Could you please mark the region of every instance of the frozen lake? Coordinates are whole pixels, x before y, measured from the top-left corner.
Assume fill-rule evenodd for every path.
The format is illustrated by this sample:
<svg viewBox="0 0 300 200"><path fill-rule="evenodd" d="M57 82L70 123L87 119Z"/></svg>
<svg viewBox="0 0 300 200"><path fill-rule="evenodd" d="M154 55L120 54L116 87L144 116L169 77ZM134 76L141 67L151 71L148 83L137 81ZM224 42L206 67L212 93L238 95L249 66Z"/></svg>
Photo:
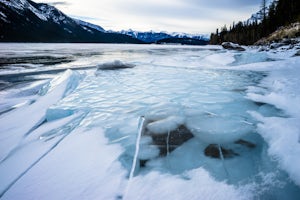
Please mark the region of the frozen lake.
<svg viewBox="0 0 300 200"><path fill-rule="evenodd" d="M249 49L244 52L231 52L216 46L114 45L103 44L0 44L0 198L7 199L296 199L300 198L299 158L295 159L300 151L299 142L298 107L300 91L296 85L300 82L295 76L298 72L299 58L290 58L294 51L270 52L260 52L255 49ZM276 141L284 131L289 141L280 143ZM290 66L290 71L280 72L285 65ZM271 134L276 130L281 131L275 136ZM286 76L290 82L281 81Z"/></svg>

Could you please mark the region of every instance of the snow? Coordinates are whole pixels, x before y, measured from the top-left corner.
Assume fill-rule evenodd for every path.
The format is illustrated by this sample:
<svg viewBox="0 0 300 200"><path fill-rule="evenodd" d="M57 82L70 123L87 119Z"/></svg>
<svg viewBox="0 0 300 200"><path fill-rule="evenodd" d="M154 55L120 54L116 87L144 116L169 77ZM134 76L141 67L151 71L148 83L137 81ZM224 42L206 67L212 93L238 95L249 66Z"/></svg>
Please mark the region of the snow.
<svg viewBox="0 0 300 200"><path fill-rule="evenodd" d="M94 29L101 32L105 32L105 30L100 26L89 23L78 19L73 18L74 21L80 25L85 29L90 30L86 28L86 27ZM92 31L91 29L90 31Z"/></svg>
<svg viewBox="0 0 300 200"><path fill-rule="evenodd" d="M156 32L152 30L145 32L133 31L135 30L130 29L128 30L123 30L119 31L119 33L128 35L141 40L145 42L154 42L163 39L172 37L177 38L191 38L195 39L208 41L210 36L207 34L192 34L173 32L172 33L166 32ZM108 31L111 32L115 32L113 31Z"/></svg>
<svg viewBox="0 0 300 200"><path fill-rule="evenodd" d="M13 7L17 9L22 9L23 7L24 1L20 0L11 0L13 1L9 0L11 1L5 0L0 0L0 2L12 7Z"/></svg>
<svg viewBox="0 0 300 200"><path fill-rule="evenodd" d="M45 70L41 65L33 65L29 68L23 67L16 72L9 63L1 73L0 83L5 86L0 92L0 199L7 199L261 199L300 199L300 146L299 105L300 99L299 80L300 68L300 57L292 57L297 49L280 49L262 52L257 48L248 48L243 52L227 51L218 46L181 46L90 44L0 44L0 56L66 55L74 57L75 62L51 65ZM156 144L152 135L141 135L144 127L163 139L169 150L172 134L165 138L163 136L183 125L195 136L164 155L160 155L160 146ZM226 150L217 151L224 156L215 159L206 155L205 150L212 143ZM116 67L112 70L102 70L101 66L121 65L134 67ZM138 122L145 117L144 125ZM69 68L74 70L60 71Z"/></svg>
<svg viewBox="0 0 300 200"><path fill-rule="evenodd" d="M43 5L39 7L40 11L45 18L46 16L46 19L52 19L55 23L60 24L60 22L64 21L67 18L62 14L64 13L62 13L54 7L49 5ZM59 15L54 14L56 11Z"/></svg>
<svg viewBox="0 0 300 200"><path fill-rule="evenodd" d="M114 160L120 150L118 146L106 146L107 142L100 130L94 131L81 130L79 129L63 140L60 145L53 149L49 155L43 159L19 181L15 185L12 189L7 192L3 199L77 199L92 199L96 198L103 199L114 199L120 190L119 186L125 174L119 163Z"/></svg>
<svg viewBox="0 0 300 200"><path fill-rule="evenodd" d="M9 1L5 0L1 0L1 2L9 6L19 10L29 9L31 11L39 18L42 20L47 21L47 17L40 11L31 5L28 1L24 0L13 0Z"/></svg>
<svg viewBox="0 0 300 200"><path fill-rule="evenodd" d="M45 21L49 20L47 18L41 11L30 5L27 7L27 8L33 12L37 17L44 21Z"/></svg>
<svg viewBox="0 0 300 200"><path fill-rule="evenodd" d="M184 118L176 116L170 116L170 117L160 120L153 122L148 124L147 127L149 130L150 131L157 134L161 134L166 133L170 131L172 131L176 129L181 125L184 124Z"/></svg>
<svg viewBox="0 0 300 200"><path fill-rule="evenodd" d="M269 150L269 154L277 158L282 169L286 170L289 174L291 179L300 186L300 161L298 158L300 151L300 127L299 123L300 119L300 108L299 104L300 100L300 91L299 87L300 81L299 77L300 71L300 62L299 58L290 58L289 60L282 63L279 69L273 70L267 78L265 78L261 84L268 88L261 93L250 92L247 97L255 101L271 104L275 106L279 109L284 110L289 117L285 118L279 117L265 117L262 115L256 113L252 113L261 123L257 126L260 133L268 142L270 146Z"/></svg>
<svg viewBox="0 0 300 200"><path fill-rule="evenodd" d="M198 170L193 170L185 174L186 179L175 176L161 174L156 172L152 172L142 177L138 177L134 179L128 194L124 199L202 199L206 200L239 199L250 199L247 195L240 193L233 187L226 184L222 182L218 182L214 181L206 171L202 169L196 169ZM152 184L144 184L146 183L154 183ZM194 188L194 190L190 189Z"/></svg>
<svg viewBox="0 0 300 200"><path fill-rule="evenodd" d="M42 90L43 95L37 100L34 103L23 106L8 113L4 114L0 116L0 123L2 124L0 129L1 135L0 135L2 143L1 144L0 158L1 162L7 158L12 152L13 154L14 149L18 147L18 143L21 142L22 138L24 137L41 124L45 119L46 112L48 107L52 105L58 101L70 92L76 87L79 76L76 72L73 72L69 70L62 75L52 80L49 85L46 85ZM1 100L4 101L10 101L8 100Z"/></svg>
<svg viewBox="0 0 300 200"><path fill-rule="evenodd" d="M66 19L66 16L61 12L54 7L46 4L38 4L41 5L37 8L32 5L31 4L31 3L25 0L10 0L12 1L1 0L1 2L14 9L16 9L16 12L20 14L22 14L20 11L27 9L29 10L40 19L44 21L51 20L56 23L59 24L62 22L64 23ZM0 16L3 20L7 22L5 18L7 17L2 13L0 11Z"/></svg>
<svg viewBox="0 0 300 200"><path fill-rule="evenodd" d="M0 11L1 19L7 18L7 17L2 11L1 13Z"/></svg>

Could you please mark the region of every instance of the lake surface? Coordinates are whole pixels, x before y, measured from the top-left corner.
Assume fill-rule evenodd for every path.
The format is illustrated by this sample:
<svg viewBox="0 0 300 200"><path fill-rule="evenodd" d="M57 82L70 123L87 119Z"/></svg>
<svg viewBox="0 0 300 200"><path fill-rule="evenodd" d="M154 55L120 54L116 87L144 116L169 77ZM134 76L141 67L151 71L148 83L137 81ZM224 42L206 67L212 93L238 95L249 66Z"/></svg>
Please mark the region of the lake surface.
<svg viewBox="0 0 300 200"><path fill-rule="evenodd" d="M300 199L300 189L278 165L277 160L268 154L268 145L257 131L258 122L251 113L256 112L268 117L288 117L285 112L270 104L251 100L246 95L253 87L264 90L260 83L268 75L268 71L243 69L238 69L237 66L266 62L273 62L275 58L264 52L229 52L217 46L116 45L102 44L0 44L0 178L0 194L5 199L14 199L22 196L29 199L36 198L62 199L65 195L70 198L101 197L108 199L131 199L149 195L149 199L158 198L163 194L171 199L172 195L180 197L188 196L192 199L288 199ZM185 184L189 186L185 191L176 190ZM207 185L201 189L203 196L199 196L199 188ZM55 190L60 188L56 194L48 193ZM107 183L106 187L99 186Z"/></svg>

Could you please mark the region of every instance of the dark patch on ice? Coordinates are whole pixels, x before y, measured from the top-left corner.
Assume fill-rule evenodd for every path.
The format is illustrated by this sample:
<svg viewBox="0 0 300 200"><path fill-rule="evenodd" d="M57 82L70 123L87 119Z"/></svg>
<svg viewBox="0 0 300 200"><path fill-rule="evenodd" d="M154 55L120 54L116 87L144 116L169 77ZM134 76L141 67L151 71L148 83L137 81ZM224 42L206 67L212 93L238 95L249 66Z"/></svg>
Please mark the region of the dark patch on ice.
<svg viewBox="0 0 300 200"><path fill-rule="evenodd" d="M215 144L211 144L209 145L205 148L204 153L206 156L214 158L218 158L221 159L221 157L219 149L219 145ZM239 156L239 154L234 152L233 150L224 148L225 147L221 147L221 151L223 155L224 158L232 158L236 156Z"/></svg>
<svg viewBox="0 0 300 200"><path fill-rule="evenodd" d="M255 101L253 102L258 106L262 106L267 104L263 102L259 102Z"/></svg>
<svg viewBox="0 0 300 200"><path fill-rule="evenodd" d="M146 162L147 164L148 160L144 160L140 159L139 161L140 163L140 167L146 167Z"/></svg>
<svg viewBox="0 0 300 200"><path fill-rule="evenodd" d="M0 81L0 91L8 88L11 87L12 84L9 82L4 81Z"/></svg>
<svg viewBox="0 0 300 200"><path fill-rule="evenodd" d="M0 79L5 80L3 81L16 82L31 81L42 80L42 79L31 77L32 76L46 74L55 74L66 71L67 69L76 70L84 70L93 69L97 67L98 66L85 66L83 67L65 68L41 70L37 71L25 72L27 71L17 73L5 74L0 74Z"/></svg>
<svg viewBox="0 0 300 200"><path fill-rule="evenodd" d="M103 55L103 53L101 52L82 52L84 53L79 52L77 53L72 54L73 56L84 57L89 57Z"/></svg>
<svg viewBox="0 0 300 200"><path fill-rule="evenodd" d="M234 92L236 92L243 93L248 89L244 88L236 88L231 90Z"/></svg>
<svg viewBox="0 0 300 200"><path fill-rule="evenodd" d="M239 140L235 142L235 144L239 144L245 146L249 148L255 148L256 146L257 145L253 143L242 139Z"/></svg>
<svg viewBox="0 0 300 200"><path fill-rule="evenodd" d="M298 51L294 54L294 57L299 56L300 56L300 50Z"/></svg>
<svg viewBox="0 0 300 200"><path fill-rule="evenodd" d="M12 106L6 106L2 108L0 108L0 117L3 113L4 114L16 109L17 108L19 108L14 105ZM28 106L29 105L33 104L36 100L31 100L28 102Z"/></svg>
<svg viewBox="0 0 300 200"><path fill-rule="evenodd" d="M2 110L0 110L0 116L3 114L7 113L15 109L14 107L10 107Z"/></svg>
<svg viewBox="0 0 300 200"><path fill-rule="evenodd" d="M262 102L256 102L254 101L255 104L259 107L258 110L259 113L266 117L270 117L274 116L287 118L288 117L289 117L284 111L271 104L266 103Z"/></svg>
<svg viewBox="0 0 300 200"><path fill-rule="evenodd" d="M277 61L281 59L279 59L267 58L266 61L267 62Z"/></svg>
<svg viewBox="0 0 300 200"><path fill-rule="evenodd" d="M98 70L117 70L121 69L132 68L136 66L133 64L128 63L124 63L118 60L115 60L115 61L107 63L105 63L98 65L97 71Z"/></svg>
<svg viewBox="0 0 300 200"><path fill-rule="evenodd" d="M165 156L169 153L173 151L178 147L190 139L194 137L190 130L187 129L186 126L182 125L181 124L178 128L172 131L169 132L171 133L165 133L161 134L150 132L147 128L144 135L147 135L152 137L153 143L155 145L159 148L160 152L159 156Z"/></svg>
<svg viewBox="0 0 300 200"><path fill-rule="evenodd" d="M68 63L73 61L75 60L71 57L65 57L67 56L62 57L44 56L29 56L27 57L0 57L0 66L12 64L35 64L52 65L66 63Z"/></svg>

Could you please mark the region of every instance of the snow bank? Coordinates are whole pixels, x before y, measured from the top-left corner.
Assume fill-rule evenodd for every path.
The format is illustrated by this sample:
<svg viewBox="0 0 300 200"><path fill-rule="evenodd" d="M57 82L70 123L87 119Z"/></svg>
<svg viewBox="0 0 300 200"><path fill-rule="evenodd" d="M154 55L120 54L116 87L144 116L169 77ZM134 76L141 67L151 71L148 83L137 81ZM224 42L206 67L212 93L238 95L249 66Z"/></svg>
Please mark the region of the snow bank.
<svg viewBox="0 0 300 200"><path fill-rule="evenodd" d="M49 155L45 157L29 171L9 190L5 194L1 199L25 199L23 200L37 199L116 199L118 194L121 192L122 181L125 177L125 173L118 162L115 162L122 149L115 145L106 146L107 141L101 129L87 130L77 129L63 140ZM31 155L38 150L33 147Z"/></svg>
<svg viewBox="0 0 300 200"><path fill-rule="evenodd" d="M264 116L252 111L252 115L261 122L258 126L258 130L259 132L269 144L269 154L278 160L280 167L287 172L292 180L300 187L300 161L299 157L300 153L300 90L299 86L300 82L299 76L300 72L300 58L287 58L289 59L279 63L279 65L274 69L270 67L270 75L264 79L260 85L263 89L258 89L259 92L252 91L248 93L247 97L253 101L271 104L284 111L289 117L285 118L281 117L272 117Z"/></svg>
<svg viewBox="0 0 300 200"><path fill-rule="evenodd" d="M299 157L300 153L300 145L299 141L300 132L300 128L299 124L300 118L288 118L268 117L264 117L256 113L253 113L253 116L257 118L261 122L258 126L258 130L259 132L269 144L269 148L268 153L272 156L278 161L280 166L283 170L287 171L291 179L300 187L300 161Z"/></svg>
<svg viewBox="0 0 300 200"><path fill-rule="evenodd" d="M247 199L251 198L246 194L248 193L243 193L232 186L222 182L217 182L210 176L206 170L200 168L186 173L184 179L178 176L174 176L166 174L161 174L157 172L152 172L144 176L139 176L134 178L128 193L124 198L125 200L134 199L175 199L179 200L192 199L215 200L230 199Z"/></svg>

